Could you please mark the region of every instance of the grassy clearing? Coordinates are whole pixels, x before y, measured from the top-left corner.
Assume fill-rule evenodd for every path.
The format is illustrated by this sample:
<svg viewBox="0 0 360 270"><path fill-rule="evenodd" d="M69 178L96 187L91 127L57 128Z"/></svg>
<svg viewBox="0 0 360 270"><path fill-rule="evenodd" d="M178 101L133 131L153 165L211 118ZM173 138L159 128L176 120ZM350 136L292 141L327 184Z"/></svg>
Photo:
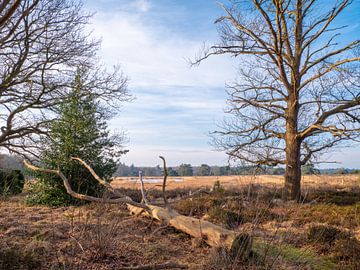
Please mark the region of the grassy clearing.
<svg viewBox="0 0 360 270"><path fill-rule="evenodd" d="M8 201L0 201L0 235L4 244L0 248L0 262L6 265L13 264L16 269L113 269L123 266L134 266L171 261L186 265L191 269L227 269L231 270L242 269L357 269L360 251L359 236L356 232L360 232L360 215L359 188L353 187L307 189L304 204L281 201L281 189L255 184L229 189L220 182L220 187L210 193L180 201L172 206L183 214L208 220L225 227L241 232L250 233L254 239L251 256L248 261L236 262L219 251L215 251L202 243L195 241L185 234L142 217L130 217L125 206L88 204L83 206L61 207L27 206L22 203L22 197L11 197ZM168 193L169 200L189 194L190 186L183 189L170 189ZM121 191L134 198L141 200L140 190L127 188ZM154 200L162 196L162 192L155 188L149 191L149 199ZM17 267L11 258L16 258L24 267ZM329 234L313 228L329 228ZM339 204L340 196L344 196L344 201ZM319 239L319 233L326 240ZM337 237L339 233L347 238ZM311 229L314 237L311 242ZM330 245L327 237L331 238ZM4 258L10 258L4 262Z"/></svg>

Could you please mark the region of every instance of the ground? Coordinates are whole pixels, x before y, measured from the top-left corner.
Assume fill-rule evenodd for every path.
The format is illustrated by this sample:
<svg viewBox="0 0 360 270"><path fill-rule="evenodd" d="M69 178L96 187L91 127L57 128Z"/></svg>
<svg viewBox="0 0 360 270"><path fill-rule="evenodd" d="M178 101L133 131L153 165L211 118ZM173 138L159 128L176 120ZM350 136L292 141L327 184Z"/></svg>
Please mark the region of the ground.
<svg viewBox="0 0 360 270"><path fill-rule="evenodd" d="M131 216L124 205L112 205L90 204L80 206L62 207L26 206L23 202L24 195L3 199L0 203L0 236L2 240L0 251L0 268L5 269L120 269L126 267L170 262L174 262L192 269L360 269L359 261L360 251L360 193L359 176L318 176L304 177L303 184L304 203L286 202L281 201L282 176L268 176L246 177L237 176L215 177L196 177L186 178L181 182L177 179L168 179L168 197L175 198L180 194L185 195L190 190L196 190L201 187L211 192L207 194L178 202L173 205L180 213L206 219L227 228L251 235L253 239L251 257L245 262L235 261L224 253L171 228L142 217ZM137 183L129 183L128 179L115 179L113 185L134 197L140 196ZM146 184L151 199L159 196L158 184Z"/></svg>

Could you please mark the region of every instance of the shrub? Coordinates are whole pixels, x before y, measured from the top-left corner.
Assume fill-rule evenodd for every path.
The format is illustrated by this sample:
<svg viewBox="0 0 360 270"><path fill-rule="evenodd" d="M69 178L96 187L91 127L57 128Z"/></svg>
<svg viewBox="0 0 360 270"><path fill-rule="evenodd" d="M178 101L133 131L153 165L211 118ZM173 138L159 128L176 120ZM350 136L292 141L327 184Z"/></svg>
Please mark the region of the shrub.
<svg viewBox="0 0 360 270"><path fill-rule="evenodd" d="M220 198L209 195L205 195L205 196L198 197L190 199L182 200L178 202L177 202L175 207L178 212L184 215L189 215L201 217L203 215L212 208L217 206L221 206L224 200Z"/></svg>
<svg viewBox="0 0 360 270"><path fill-rule="evenodd" d="M20 170L14 170L10 171L0 171L0 194L5 195L12 195L21 193L23 189L25 181L24 176Z"/></svg>
<svg viewBox="0 0 360 270"><path fill-rule="evenodd" d="M68 205L72 199L70 195L65 192L62 188L58 188L55 186L51 186L45 182L39 181L29 185L29 193L25 199L26 204L31 205L35 205L39 204L42 205L57 206L61 206ZM66 200L63 198L69 198Z"/></svg>
<svg viewBox="0 0 360 270"><path fill-rule="evenodd" d="M360 242L355 238L351 237L347 239L340 239L335 241L334 245L331 250L334 256L337 261L342 261L349 265L353 269L360 269Z"/></svg>
<svg viewBox="0 0 360 270"><path fill-rule="evenodd" d="M216 207L210 208L208 212L209 220L210 221L216 223L224 224L227 228L233 228L237 226L243 222L243 220L242 216L238 213L229 210L221 207Z"/></svg>
<svg viewBox="0 0 360 270"><path fill-rule="evenodd" d="M224 187L221 184L219 180L218 180L214 182L213 187L213 191L216 193L223 194L225 191Z"/></svg>
<svg viewBox="0 0 360 270"><path fill-rule="evenodd" d="M16 248L7 248L5 249L0 249L0 269L13 270L28 270L39 269L41 268L41 264L38 260L34 258L33 254L29 252L25 252L20 250Z"/></svg>
<svg viewBox="0 0 360 270"><path fill-rule="evenodd" d="M328 244L331 245L335 242L335 240L342 238L345 236L343 232L339 229L335 227L331 226L321 225L315 225L310 227L308 233L307 237L309 242L314 243Z"/></svg>
<svg viewBox="0 0 360 270"><path fill-rule="evenodd" d="M108 131L106 121L108 117L106 113L94 95L89 95L87 87L86 74L85 70L79 69L76 74L73 84L73 88L64 101L64 102L55 108L58 114L56 120L49 125L49 137L43 139L42 144L43 150L40 155L41 166L51 169L57 168L67 177L72 188L75 192L92 196L99 197L103 195L104 189L85 167L78 162L70 159L72 157L79 157L88 163L99 176L109 182L112 175L116 169L116 164L119 156L125 152L120 150L122 139L118 136L111 136ZM32 194L31 202L40 204L72 204L80 204L79 200L71 197L67 194L61 178L53 174L43 173L35 173L37 179L48 187L52 187L43 191L39 189L37 192L46 193L41 195L36 194ZM36 197L40 200L36 203Z"/></svg>

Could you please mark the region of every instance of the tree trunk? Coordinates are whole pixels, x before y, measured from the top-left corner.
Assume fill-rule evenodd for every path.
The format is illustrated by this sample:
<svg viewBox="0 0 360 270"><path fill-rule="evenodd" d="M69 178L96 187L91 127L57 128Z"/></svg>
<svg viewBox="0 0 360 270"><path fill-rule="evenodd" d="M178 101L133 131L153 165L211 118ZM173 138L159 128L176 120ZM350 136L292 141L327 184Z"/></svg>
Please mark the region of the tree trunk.
<svg viewBox="0 0 360 270"><path fill-rule="evenodd" d="M286 159L285 166L286 164L285 173L285 189L284 191L285 199L290 200L299 200L301 195L301 174L300 151L301 142L298 136L298 116L299 108L298 99L297 95L293 94L289 96L286 124L286 132L285 136L286 144ZM294 85L295 89L296 89L296 84Z"/></svg>
<svg viewBox="0 0 360 270"><path fill-rule="evenodd" d="M218 247L225 248L233 256L238 259L244 259L249 256L251 248L251 237L247 234L234 232L234 231L225 229L210 222L192 217L182 215L176 212L175 210L152 205L148 205L149 209L145 211L143 209L127 203L128 208L130 212L137 215L142 214L152 218L190 235L196 238L204 240L209 245L213 247Z"/></svg>
<svg viewBox="0 0 360 270"><path fill-rule="evenodd" d="M285 195L286 199L295 200L299 201L301 194L301 176L300 153L300 147L297 145L288 145L286 151L286 160L285 183Z"/></svg>

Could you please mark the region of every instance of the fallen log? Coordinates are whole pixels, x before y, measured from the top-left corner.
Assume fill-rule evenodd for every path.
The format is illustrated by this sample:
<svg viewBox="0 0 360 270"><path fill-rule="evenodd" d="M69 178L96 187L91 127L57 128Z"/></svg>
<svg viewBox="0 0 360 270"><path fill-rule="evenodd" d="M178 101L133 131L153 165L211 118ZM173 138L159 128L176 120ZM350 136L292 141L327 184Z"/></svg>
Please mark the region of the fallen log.
<svg viewBox="0 0 360 270"><path fill-rule="evenodd" d="M132 214L139 215L143 215L159 221L164 224L170 226L191 236L202 240L208 244L209 246L223 248L232 256L238 259L244 259L248 257L250 253L252 241L250 235L235 232L214 224L210 222L192 217L181 215L169 206L165 194L166 168L164 169L165 173L163 188L163 199L166 207L157 206L148 203L142 180L142 177L140 177L143 200L144 203L139 203L124 195L117 192L111 185L100 178L85 162L78 158L71 158L78 161L86 167L94 177L101 184L110 192L118 197L114 199L106 199L80 194L73 191L67 178L59 170L43 169L30 164L24 161L25 166L32 170L56 174L62 179L68 193L72 196L78 199L101 203L125 203ZM165 161L162 157L164 164L165 167Z"/></svg>
<svg viewBox="0 0 360 270"><path fill-rule="evenodd" d="M247 256L250 251L250 238L245 237L245 234L240 234L234 231L223 228L210 222L192 217L182 215L175 211L175 210L152 205L148 205L149 209L145 211L144 209L127 203L128 210L133 214L137 215L141 214L159 221L164 224L166 224L193 237L201 239L206 242L209 246L216 247L222 247L229 251L236 256L242 257Z"/></svg>

